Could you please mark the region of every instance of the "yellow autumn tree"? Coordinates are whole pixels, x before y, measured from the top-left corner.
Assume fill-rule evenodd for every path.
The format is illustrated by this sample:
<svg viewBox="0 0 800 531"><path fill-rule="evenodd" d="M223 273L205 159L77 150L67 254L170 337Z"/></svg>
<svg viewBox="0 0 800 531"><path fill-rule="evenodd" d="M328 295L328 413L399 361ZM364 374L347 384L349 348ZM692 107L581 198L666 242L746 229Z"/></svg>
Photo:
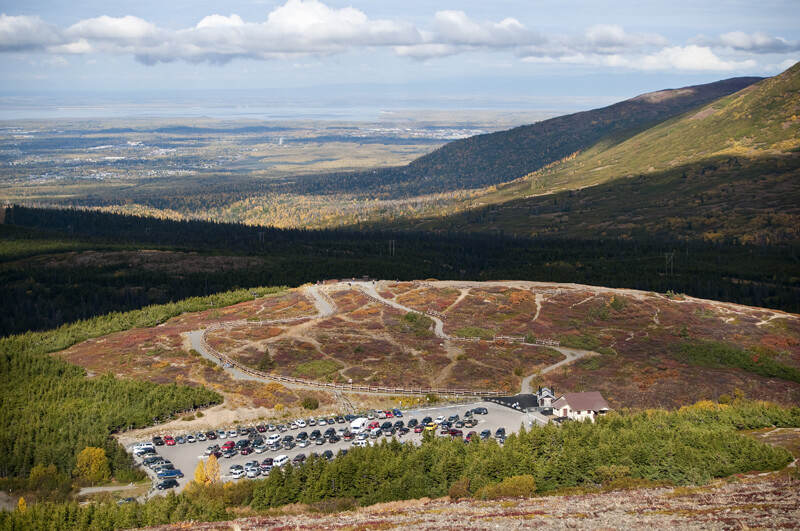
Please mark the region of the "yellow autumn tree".
<svg viewBox="0 0 800 531"><path fill-rule="evenodd" d="M93 482L100 482L110 479L111 473L105 450L103 448L91 447L86 447L78 454L76 467L74 471L74 476Z"/></svg>
<svg viewBox="0 0 800 531"><path fill-rule="evenodd" d="M17 510L21 513L22 513L26 512L27 508L27 504L24 498L25 497L20 497L19 501L18 499Z"/></svg>
<svg viewBox="0 0 800 531"><path fill-rule="evenodd" d="M206 483L210 483L214 484L219 483L221 479L220 472L220 467L217 459L214 455L210 455L208 459L205 463L204 470L205 479Z"/></svg>
<svg viewBox="0 0 800 531"><path fill-rule="evenodd" d="M201 460L200 460L194 472L194 481L199 485L203 485L207 483L207 478L205 472L205 463Z"/></svg>

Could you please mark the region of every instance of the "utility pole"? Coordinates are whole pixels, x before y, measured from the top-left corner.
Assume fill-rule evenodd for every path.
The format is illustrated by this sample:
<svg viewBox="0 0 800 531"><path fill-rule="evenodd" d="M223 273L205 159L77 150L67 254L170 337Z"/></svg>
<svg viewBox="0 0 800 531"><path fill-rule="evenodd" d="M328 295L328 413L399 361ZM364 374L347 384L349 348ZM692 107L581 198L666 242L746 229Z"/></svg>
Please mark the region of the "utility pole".
<svg viewBox="0 0 800 531"><path fill-rule="evenodd" d="M392 239L394 240L389 240L389 251L391 257L395 256L396 246L396 240Z"/></svg>
<svg viewBox="0 0 800 531"><path fill-rule="evenodd" d="M673 276L673 264L674 252L665 253L665 275L670 274L668 275Z"/></svg>

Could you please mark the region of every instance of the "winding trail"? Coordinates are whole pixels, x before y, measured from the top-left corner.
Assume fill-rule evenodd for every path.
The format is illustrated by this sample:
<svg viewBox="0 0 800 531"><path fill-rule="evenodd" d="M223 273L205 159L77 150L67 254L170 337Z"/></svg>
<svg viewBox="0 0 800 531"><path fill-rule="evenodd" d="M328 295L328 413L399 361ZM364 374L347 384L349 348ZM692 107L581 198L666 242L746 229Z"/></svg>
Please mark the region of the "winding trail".
<svg viewBox="0 0 800 531"><path fill-rule="evenodd" d="M294 388L331 390L327 386L308 383L287 382L279 379L259 376L245 372L238 368L225 363L205 348L205 335L214 328L209 328L188 333L192 347L205 358L223 367L231 377L241 380L268 382L278 381L283 385ZM317 316L307 316L283 320L251 322L236 322L226 323L220 326L235 326L239 324L254 325L254 326L274 323L304 320L316 320L326 318L336 314L338 310L334 302L321 291L319 285L304 287L304 294L312 299L317 310ZM402 311L423 314L422 312L381 296L372 281L350 281L347 286L357 288L369 298L379 303ZM549 346L565 356L566 358L539 371L538 375L544 374L590 354L598 355L594 352L558 346ZM444 321L435 315L424 314L434 322L433 331L437 338L444 341L449 353L460 347L452 343L464 339L451 337L444 330ZM521 393L532 393L531 382L537 373L523 378L521 385ZM396 394L397 390L391 391L355 390L352 392L381 395ZM436 379L438 384L451 370L457 362L454 355L450 364L442 370L442 377ZM541 307L541 299L537 298L537 318ZM460 300L467 296L468 290L462 293ZM489 281L483 285L492 285Z"/></svg>

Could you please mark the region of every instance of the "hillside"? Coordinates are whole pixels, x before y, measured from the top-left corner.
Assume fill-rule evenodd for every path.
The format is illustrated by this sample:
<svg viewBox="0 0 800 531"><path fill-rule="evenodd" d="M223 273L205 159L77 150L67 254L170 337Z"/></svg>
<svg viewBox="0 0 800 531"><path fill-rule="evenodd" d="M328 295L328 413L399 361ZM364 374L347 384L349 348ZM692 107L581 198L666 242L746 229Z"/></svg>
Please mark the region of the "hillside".
<svg viewBox="0 0 800 531"><path fill-rule="evenodd" d="M296 378L312 382L413 389L424 388L481 390L515 394L524 386L548 385L562 391L600 390L615 408L677 407L734 393L791 405L800 405L800 319L797 315L680 296L567 284L532 282L476 282L456 281L356 283L346 281L313 288L326 294L336 313L326 315L314 306L310 289L293 290L223 308L216 308L176 317L155 328L128 330L83 342L59 353L59 357L93 372L110 371L120 378L144 379L156 383L172 381L208 386L238 401L261 407L296 403L298 399L283 381L270 383L268 394L251 380L242 380L212 368L190 348L209 350L205 353L263 373L262 380ZM192 330L203 331L204 347L186 337ZM557 370L546 369L568 356L579 359ZM411 312L425 312L429 317L415 317Z"/></svg>
<svg viewBox="0 0 800 531"><path fill-rule="evenodd" d="M505 131L476 136L452 142L401 167L336 175L334 179L329 176L308 176L291 183L291 190L297 193L330 193L336 191L358 192L367 195L392 196L418 195L492 186L516 179L593 145L602 139L612 136L619 140L626 139L651 126L708 102L733 93L751 85L762 78L744 77L730 79L708 84L661 91L642 95L604 108L562 116Z"/></svg>
<svg viewBox="0 0 800 531"><path fill-rule="evenodd" d="M467 211L440 219L432 218L412 226L425 229L496 230L528 235L546 233L592 235L668 234L715 240L724 238L759 244L800 240L800 158L797 154L800 147L800 63L780 74L627 138L612 134L575 156L539 170L460 206Z"/></svg>

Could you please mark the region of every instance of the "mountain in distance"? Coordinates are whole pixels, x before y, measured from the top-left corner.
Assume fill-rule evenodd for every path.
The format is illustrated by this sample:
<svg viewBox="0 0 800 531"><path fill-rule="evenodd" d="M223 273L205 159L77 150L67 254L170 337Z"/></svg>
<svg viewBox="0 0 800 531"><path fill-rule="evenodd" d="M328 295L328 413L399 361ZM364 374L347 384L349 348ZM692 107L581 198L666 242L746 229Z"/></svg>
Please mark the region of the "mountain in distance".
<svg viewBox="0 0 800 531"><path fill-rule="evenodd" d="M390 199L400 197L480 188L511 181L591 146L612 135L621 141L663 121L721 97L734 93L763 79L756 77L739 77L707 84L660 91L642 95L599 109L571 114L504 131L474 136L451 142L413 161L406 166L332 175L313 175L294 180L286 190L296 193L316 193L353 192Z"/></svg>
<svg viewBox="0 0 800 531"><path fill-rule="evenodd" d="M399 224L421 229L497 231L524 235L543 234L568 234L574 236L627 236L641 233L712 239L728 238L747 243L800 242L800 66L800 62L783 73L754 84L632 134L612 132L602 136L590 146L545 167L530 166L532 170L525 177L487 190L485 194L458 204L437 215L419 220L401 220ZM653 99L658 92L629 101Z"/></svg>

